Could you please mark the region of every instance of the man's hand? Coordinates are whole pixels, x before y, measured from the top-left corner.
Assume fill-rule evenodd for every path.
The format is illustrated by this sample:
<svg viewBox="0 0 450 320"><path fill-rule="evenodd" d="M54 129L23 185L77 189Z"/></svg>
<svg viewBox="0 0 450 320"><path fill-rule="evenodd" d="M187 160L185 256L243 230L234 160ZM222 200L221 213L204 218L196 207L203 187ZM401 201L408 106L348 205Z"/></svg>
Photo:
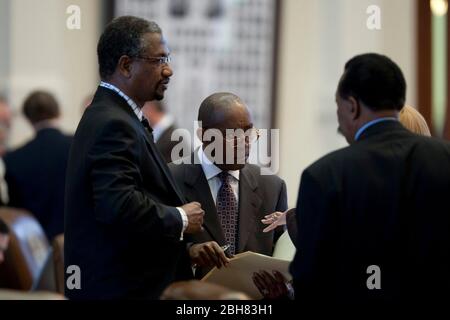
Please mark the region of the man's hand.
<svg viewBox="0 0 450 320"><path fill-rule="evenodd" d="M220 269L223 266L228 266L229 260L226 256L224 250L214 241L210 241L203 243L198 244L194 244L189 248L189 253L192 263L193 263L199 266L207 266L205 267L215 266Z"/></svg>
<svg viewBox="0 0 450 320"><path fill-rule="evenodd" d="M203 225L204 210L202 210L201 205L200 203L196 202L193 202L186 204L181 207L185 212L187 216L188 220L188 225L184 233L190 234L199 232L203 230L202 223Z"/></svg>
<svg viewBox="0 0 450 320"><path fill-rule="evenodd" d="M274 212L270 214L265 216L261 221L262 223L268 225L266 224L270 225L264 229L263 232L268 232L274 229L279 226L287 224L286 223L286 214L288 210L284 211L286 212Z"/></svg>
<svg viewBox="0 0 450 320"><path fill-rule="evenodd" d="M288 289L286 284L287 280L284 277L280 272L274 270L272 275L266 271L262 271L253 274L253 281L254 283L265 299L288 299Z"/></svg>

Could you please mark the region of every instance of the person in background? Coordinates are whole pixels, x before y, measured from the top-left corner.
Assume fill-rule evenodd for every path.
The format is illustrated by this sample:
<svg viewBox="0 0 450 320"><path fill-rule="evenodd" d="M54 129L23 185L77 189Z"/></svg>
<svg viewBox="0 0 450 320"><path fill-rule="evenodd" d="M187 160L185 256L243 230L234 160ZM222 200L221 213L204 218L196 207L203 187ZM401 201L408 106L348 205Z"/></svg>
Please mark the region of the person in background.
<svg viewBox="0 0 450 320"><path fill-rule="evenodd" d="M6 182L4 178L5 172L5 167L3 157L7 150L8 143L8 139L11 125L12 117L12 113L6 97L0 94L0 205L7 205L9 201L8 192L8 187Z"/></svg>
<svg viewBox="0 0 450 320"><path fill-rule="evenodd" d="M196 280L190 280L188 281L181 281L175 282L168 286L163 292L161 296L161 300L251 300L249 296L242 292L236 291L217 284Z"/></svg>
<svg viewBox="0 0 450 320"><path fill-rule="evenodd" d="M1 95L0 96L0 157L1 157L6 153L7 149L8 139L10 131L12 119L12 114L11 109L5 96Z"/></svg>
<svg viewBox="0 0 450 320"><path fill-rule="evenodd" d="M60 115L60 107L54 96L48 91L34 91L25 99L22 110L24 115L35 131L35 137L29 142L15 150L7 153L4 157L6 172L5 177L9 190L9 206L26 209L35 216L43 228L50 242L57 235L64 232L64 202L65 174L72 137L62 133L58 126L58 122Z"/></svg>
<svg viewBox="0 0 450 320"><path fill-rule="evenodd" d="M409 130L414 133L421 135L427 136L431 136L429 128L423 116L414 108L410 106L405 105L399 113L399 120L402 125Z"/></svg>
<svg viewBox="0 0 450 320"><path fill-rule="evenodd" d="M5 258L5 253L8 248L9 242L9 229L5 222L1 219L0 220L0 264L2 264L4 262Z"/></svg>
<svg viewBox="0 0 450 320"><path fill-rule="evenodd" d="M172 149L180 142L177 140L172 140L172 135L177 128L174 121L173 117L167 113L163 104L161 101L147 101L142 110L149 123L153 130L153 135L155 143L167 163L175 161L186 156L177 154L172 157ZM183 144L183 150L188 150L191 152L191 142L183 138L182 142Z"/></svg>

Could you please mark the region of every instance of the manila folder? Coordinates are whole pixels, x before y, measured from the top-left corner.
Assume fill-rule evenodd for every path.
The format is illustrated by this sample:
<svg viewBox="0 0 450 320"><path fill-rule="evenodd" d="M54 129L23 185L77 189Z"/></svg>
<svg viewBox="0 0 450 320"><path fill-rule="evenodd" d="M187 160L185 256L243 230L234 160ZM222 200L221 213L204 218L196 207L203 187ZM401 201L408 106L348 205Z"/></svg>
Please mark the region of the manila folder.
<svg viewBox="0 0 450 320"><path fill-rule="evenodd" d="M203 277L202 281L218 284L228 288L246 293L249 296L254 299L263 299L262 295L254 284L252 279L253 273L263 270L267 271L272 275L272 270L276 270L283 274L287 281L291 281L292 278L289 272L289 265L291 261L287 260L279 259L249 251L235 255L230 261L230 264L226 267L219 269L215 267L207 274Z"/></svg>

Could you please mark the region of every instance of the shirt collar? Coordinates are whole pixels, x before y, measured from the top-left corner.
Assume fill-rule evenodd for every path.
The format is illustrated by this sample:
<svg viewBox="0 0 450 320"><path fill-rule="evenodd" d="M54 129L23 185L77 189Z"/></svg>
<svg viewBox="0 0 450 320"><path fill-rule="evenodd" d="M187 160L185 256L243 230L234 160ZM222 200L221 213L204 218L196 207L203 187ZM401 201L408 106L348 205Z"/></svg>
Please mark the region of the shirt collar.
<svg viewBox="0 0 450 320"><path fill-rule="evenodd" d="M144 118L142 111L135 102L118 88L115 86L107 82L101 80L100 85L100 86L111 90L116 92L117 94L123 98L132 109L135 115L138 117L139 121L142 121Z"/></svg>
<svg viewBox="0 0 450 320"><path fill-rule="evenodd" d="M207 180L209 180L215 177L220 173L223 171L215 165L211 161L205 154L202 147L201 146L198 150L198 157L200 160L201 165L204 173ZM227 172L237 180L239 180L240 172L239 170L231 170Z"/></svg>
<svg viewBox="0 0 450 320"><path fill-rule="evenodd" d="M363 132L368 128L378 123L388 121L398 121L398 119L394 117L382 117L384 118L379 118L368 122L365 124L356 132L354 140L357 141L360 137Z"/></svg>

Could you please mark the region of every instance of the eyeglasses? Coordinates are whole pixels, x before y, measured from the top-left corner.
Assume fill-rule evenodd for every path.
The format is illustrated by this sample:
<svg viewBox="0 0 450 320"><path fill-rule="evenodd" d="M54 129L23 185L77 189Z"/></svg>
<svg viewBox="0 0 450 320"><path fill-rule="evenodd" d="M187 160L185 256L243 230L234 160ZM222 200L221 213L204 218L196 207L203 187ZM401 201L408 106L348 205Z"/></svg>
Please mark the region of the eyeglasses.
<svg viewBox="0 0 450 320"><path fill-rule="evenodd" d="M245 142L245 144L249 145L255 142L259 139L260 135L260 130L255 128L250 128L252 129L245 130L245 131L241 129L226 129L224 135L223 130L219 130L221 132L223 140L224 140L228 143L239 143L243 141ZM210 128L205 128L206 131ZM218 130L219 129L212 129L214 130Z"/></svg>
<svg viewBox="0 0 450 320"><path fill-rule="evenodd" d="M171 57L169 56L153 57L149 57L137 56L136 58L151 62L155 62L159 65L166 65L170 63L171 61Z"/></svg>

